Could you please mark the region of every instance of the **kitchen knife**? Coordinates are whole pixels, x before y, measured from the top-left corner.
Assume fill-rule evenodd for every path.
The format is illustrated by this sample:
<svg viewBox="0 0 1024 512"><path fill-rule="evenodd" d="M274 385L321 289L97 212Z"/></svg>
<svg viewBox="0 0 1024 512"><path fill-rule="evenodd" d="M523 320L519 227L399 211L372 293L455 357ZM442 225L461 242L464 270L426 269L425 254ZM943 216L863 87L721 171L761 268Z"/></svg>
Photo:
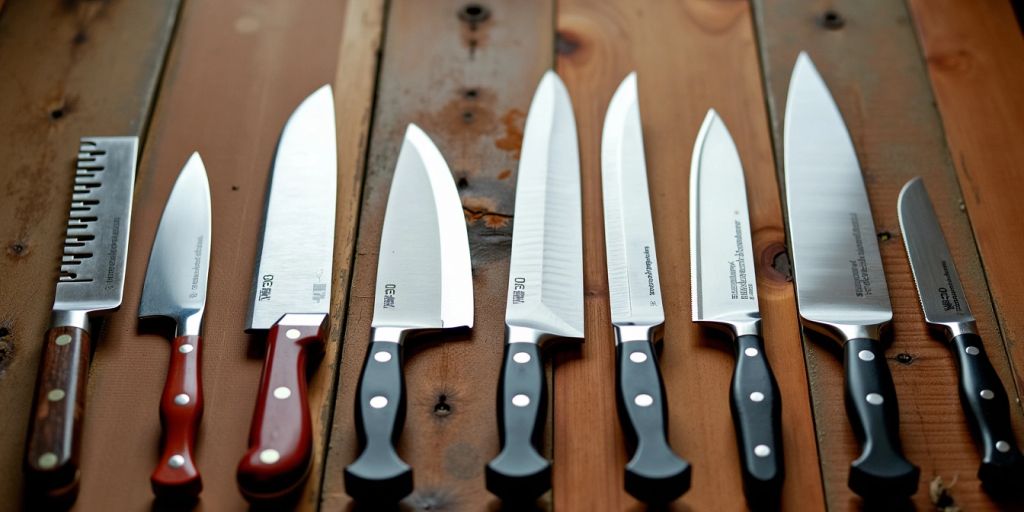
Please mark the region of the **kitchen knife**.
<svg viewBox="0 0 1024 512"><path fill-rule="evenodd" d="M250 431L248 450L239 463L236 476L241 493L250 501L271 500L287 495L304 482L312 462L312 430L306 383L306 363L310 351L321 347L330 308L334 239L337 171L336 135L333 93L330 85L324 85L305 99L291 115L280 136L269 181L264 218L246 325L248 332L266 332L266 354Z"/></svg>
<svg viewBox="0 0 1024 512"><path fill-rule="evenodd" d="M653 345L660 337L664 321L649 195L635 72L624 79L612 98L605 119L601 145L602 181L606 250L612 321L615 332L617 359L617 392L620 416L625 434L635 450L625 469L625 488L631 495L646 502L666 502L681 496L690 486L691 466L672 451L667 438L667 410L664 389Z"/></svg>
<svg viewBox="0 0 1024 512"><path fill-rule="evenodd" d="M211 240L211 208L210 191L205 168L199 153L194 152L180 173L165 206L150 255L139 308L139 318L164 317L174 320L176 327L170 354L170 363L160 403L160 415L163 428L161 457L151 476L151 483L154 493L160 496L195 497L202 491L202 481L194 460L195 441L203 410L201 367L201 325L205 309Z"/></svg>
<svg viewBox="0 0 1024 512"><path fill-rule="evenodd" d="M45 335L25 458L26 480L31 492L51 497L70 496L76 491L79 477L79 451L81 426L84 418L86 385L91 348L90 317L95 313L107 313L121 307L138 144L138 137L87 137L81 138L63 254L49 329Z"/></svg>
<svg viewBox="0 0 1024 512"><path fill-rule="evenodd" d="M959 376L960 401L972 430L982 446L982 462L977 476L986 487L1004 490L1021 482L1024 475L1024 460L1017 446L1010 421L1008 396L986 353L954 263L935 212L921 178L914 178L903 187L898 200L899 221L926 323L942 333L954 353Z"/></svg>
<svg viewBox="0 0 1024 512"><path fill-rule="evenodd" d="M402 372L402 346L407 336L421 332L473 326L473 290L468 239L462 205L449 169L441 154L427 135L417 125L409 124L395 169L385 214L379 251L374 312L369 344L356 395L355 417L360 450L359 456L344 472L346 493L362 503L397 502L410 493L413 487L412 469L397 455L394 445L399 437L405 413L404 383Z"/></svg>
<svg viewBox="0 0 1024 512"><path fill-rule="evenodd" d="M550 489L550 462L536 451L543 435L546 406L546 381L541 351L554 339L582 340L584 332L581 198L578 147L573 111L567 89L554 71L548 71L538 85L526 121L517 181L515 214L506 311L505 352L498 390L498 419L502 451L486 467L487 488L505 501L531 501Z"/></svg>
<svg viewBox="0 0 1024 512"><path fill-rule="evenodd" d="M894 498L912 495L918 486L919 469L904 457L900 444L896 393L880 337L893 316L865 186L854 147L836 103L806 52L799 55L790 82L785 116L784 139L785 180L790 241L799 310L804 328L833 338L844 346L845 402L854 432L862 444L862 453L852 464L847 485L864 498Z"/></svg>
<svg viewBox="0 0 1024 512"><path fill-rule="evenodd" d="M698 134L692 159L690 179L690 228L692 315L693 321L723 331L734 340L737 358L731 386L730 403L739 448L743 485L748 504L761 506L779 501L784 474L781 428L781 399L776 381L767 359L761 333L761 321L758 304L754 259L744 173L737 149L725 124L714 110L709 110Z"/></svg>

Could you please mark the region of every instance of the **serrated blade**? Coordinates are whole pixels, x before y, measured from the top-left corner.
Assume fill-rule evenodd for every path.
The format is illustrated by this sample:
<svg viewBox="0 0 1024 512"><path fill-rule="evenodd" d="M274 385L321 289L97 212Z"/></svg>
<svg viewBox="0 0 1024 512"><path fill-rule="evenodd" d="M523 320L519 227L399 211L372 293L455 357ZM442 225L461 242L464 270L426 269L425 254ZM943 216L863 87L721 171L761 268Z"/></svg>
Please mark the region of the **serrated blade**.
<svg viewBox="0 0 1024 512"><path fill-rule="evenodd" d="M86 137L81 140L60 274L56 288L54 310L63 311L75 310L90 311L118 308L122 300L138 143L138 137Z"/></svg>
<svg viewBox="0 0 1024 512"><path fill-rule="evenodd" d="M698 134L692 159L690 180L690 212L692 315L694 321L733 324L758 319L759 315L749 215L743 169L736 146L726 126L714 110L710 109Z"/></svg>
<svg viewBox="0 0 1024 512"><path fill-rule="evenodd" d="M286 313L329 313L333 259L337 177L337 157L334 103L332 88L326 84L306 98L294 111L284 127L277 147L268 190L263 226L246 325L248 331L269 329Z"/></svg>
<svg viewBox="0 0 1024 512"><path fill-rule="evenodd" d="M616 325L657 325L664 322L664 318L649 197L642 131L635 72L623 80L610 102L604 124L602 138L602 182L606 248L612 321Z"/></svg>
<svg viewBox="0 0 1024 512"><path fill-rule="evenodd" d="M802 318L816 323L850 325L881 325L891 320L892 312L872 217L863 178L854 147L839 110L823 80L806 54L802 52L796 62L790 84L785 115L784 144L785 181L791 247L799 307Z"/></svg>
<svg viewBox="0 0 1024 512"><path fill-rule="evenodd" d="M518 172L506 316L506 325L528 327L553 336L582 338L584 333L582 235L580 172L576 127L568 91L554 71L548 71L538 85L527 117Z"/></svg>
<svg viewBox="0 0 1024 512"><path fill-rule="evenodd" d="M473 326L473 291L468 239L464 215L454 181L442 155L427 135L417 125L409 124L396 165L386 210L379 253L373 327L391 327L430 329Z"/></svg>

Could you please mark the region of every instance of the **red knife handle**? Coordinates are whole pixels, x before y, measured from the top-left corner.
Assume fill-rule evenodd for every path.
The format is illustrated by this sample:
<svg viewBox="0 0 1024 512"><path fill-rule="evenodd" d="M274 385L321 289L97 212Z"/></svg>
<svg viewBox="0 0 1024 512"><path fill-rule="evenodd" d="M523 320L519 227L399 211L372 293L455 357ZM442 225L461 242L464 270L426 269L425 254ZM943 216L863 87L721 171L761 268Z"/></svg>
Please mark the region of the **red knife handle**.
<svg viewBox="0 0 1024 512"><path fill-rule="evenodd" d="M53 327L46 332L40 370L37 378L36 391L25 462L27 484L31 492L50 497L58 497L72 494L76 491L79 477L79 454L80 436L86 401L85 393L90 353L90 337L86 330L76 327Z"/></svg>
<svg viewBox="0 0 1024 512"><path fill-rule="evenodd" d="M286 315L269 330L265 363L250 431L249 448L238 465L237 480L242 494L250 501L272 500L287 495L303 483L308 473L312 458L312 431L305 378L307 353L309 346L322 343L328 315ZM316 317L320 323L314 326L309 317ZM302 323L294 323L299 319L305 319Z"/></svg>
<svg viewBox="0 0 1024 512"><path fill-rule="evenodd" d="M151 485L156 496L179 497L196 497L202 490L201 477L196 466L194 454L196 436L203 411L201 368L201 341L198 335L175 337L172 347L168 372L160 404L160 413L163 430L161 457L158 465L151 475Z"/></svg>

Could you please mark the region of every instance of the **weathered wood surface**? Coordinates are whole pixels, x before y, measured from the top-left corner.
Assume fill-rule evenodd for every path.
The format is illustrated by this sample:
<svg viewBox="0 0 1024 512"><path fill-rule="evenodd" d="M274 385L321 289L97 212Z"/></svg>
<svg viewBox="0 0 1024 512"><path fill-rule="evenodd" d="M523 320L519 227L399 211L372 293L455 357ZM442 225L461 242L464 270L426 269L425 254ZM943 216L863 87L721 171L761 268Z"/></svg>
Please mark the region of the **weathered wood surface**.
<svg viewBox="0 0 1024 512"><path fill-rule="evenodd" d="M872 1L754 1L777 161L781 162L782 142L781 133L787 88L793 64L800 50L808 51L834 95L856 146L869 194L894 311L893 340L887 354L899 397L902 439L908 459L921 466L921 481L913 502L921 511L934 507L937 500L930 496L929 485L940 480L951 487L951 499L965 509L991 509L998 505L980 489L976 474L980 459L958 402L954 362L946 346L926 331L900 235L896 205L899 190L911 177L923 175L948 239L993 364L1005 385L1013 382L968 219L960 208L961 194L943 136L942 126L932 97L927 74L906 7L902 2ZM846 487L849 463L859 452L843 408L841 356L832 352L830 342L807 340L806 353L827 502L832 509L843 510L860 506L860 501ZM1015 408L1013 418L1019 439L1022 431L1021 412Z"/></svg>

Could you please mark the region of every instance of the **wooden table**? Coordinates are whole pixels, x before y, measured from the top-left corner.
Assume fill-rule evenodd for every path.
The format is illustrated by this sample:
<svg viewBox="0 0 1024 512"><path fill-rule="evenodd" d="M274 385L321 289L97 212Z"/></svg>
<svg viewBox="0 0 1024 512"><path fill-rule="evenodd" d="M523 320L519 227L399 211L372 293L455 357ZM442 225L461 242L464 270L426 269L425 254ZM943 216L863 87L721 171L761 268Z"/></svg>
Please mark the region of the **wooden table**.
<svg viewBox="0 0 1024 512"><path fill-rule="evenodd" d="M783 504L787 510L856 509L862 502L846 488L848 465L859 451L843 411L841 362L830 345L801 338L790 276L780 196L782 117L790 72L798 51L808 50L837 99L858 150L871 200L895 313L894 340L887 354L899 395L903 443L923 473L913 504L921 511L955 504L967 511L1021 506L1021 501L997 501L981 491L975 473L980 461L959 405L952 355L924 326L903 248L895 208L899 188L912 176L924 175L994 364L1014 401L1012 415L1018 440L1024 440L1024 418L1019 401L1024 378L1024 275L1018 267L1024 244L1024 183L1018 170L1024 161L1024 43L1010 2L1002 0L530 0L292 0L80 1L10 0L0 4L0 410L0 510L23 504L21 462L38 360L57 270L79 136L135 134L143 138L124 304L102 327L91 366L79 510L143 510L155 506L147 478L158 457L158 404L170 346L161 334L139 329L136 314L148 254L164 202L180 167L193 150L201 151L210 175L214 216L204 375L206 406L197 457L206 485L197 509L223 511L246 507L234 484L234 468L244 448L264 351L263 340L242 332L268 171L278 133L293 107L320 84L334 83L339 127L339 197L331 337L311 377L316 450L313 473L295 506L301 510L351 509L341 472L357 451L352 414L356 378L366 350L382 216L400 139L407 123L416 122L430 133L448 160L460 190L470 235L477 305L473 334L411 345L406 365L409 411L399 450L416 470L416 490L402 505L411 510L496 510L500 503L483 488L483 466L497 451L495 404L518 154L528 102L543 71L553 67L565 79L576 108L583 178L587 343L565 348L554 357L546 452L554 459L554 490L538 503L539 508L571 511L640 509L621 488L626 454L614 406L614 352L609 317L600 194L599 143L604 110L616 85L631 69L638 72L657 240L668 319L661 363L670 402L671 441L694 464L693 489L670 507L674 510L736 510L744 507L727 398L733 356L727 342L711 338L689 322L688 167L694 136L709 106L728 121L746 168L768 351L784 396L786 476Z"/></svg>

